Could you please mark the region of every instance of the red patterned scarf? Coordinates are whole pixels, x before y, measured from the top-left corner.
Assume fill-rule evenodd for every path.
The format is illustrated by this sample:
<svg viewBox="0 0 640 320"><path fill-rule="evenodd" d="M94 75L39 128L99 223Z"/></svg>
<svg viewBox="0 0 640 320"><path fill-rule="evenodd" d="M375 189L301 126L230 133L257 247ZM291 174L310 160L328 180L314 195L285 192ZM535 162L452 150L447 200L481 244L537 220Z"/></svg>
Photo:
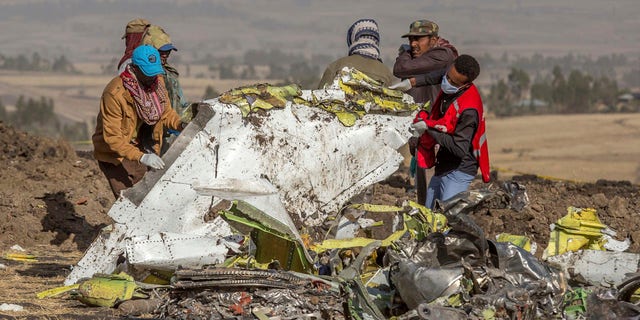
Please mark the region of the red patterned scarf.
<svg viewBox="0 0 640 320"><path fill-rule="evenodd" d="M126 47L125 48L125 52L118 64L118 70L124 62L132 57L133 50L142 43L143 38L144 36L144 32L140 32L138 33L127 33L126 36L125 43Z"/></svg>
<svg viewBox="0 0 640 320"><path fill-rule="evenodd" d="M146 89L141 86L132 71L130 66L128 66L120 76L123 82L124 87L128 90L134 100L134 104L138 115L143 121L149 125L154 125L160 120L167 103L167 92L164 85L159 85L159 78L156 78L156 81L150 88Z"/></svg>

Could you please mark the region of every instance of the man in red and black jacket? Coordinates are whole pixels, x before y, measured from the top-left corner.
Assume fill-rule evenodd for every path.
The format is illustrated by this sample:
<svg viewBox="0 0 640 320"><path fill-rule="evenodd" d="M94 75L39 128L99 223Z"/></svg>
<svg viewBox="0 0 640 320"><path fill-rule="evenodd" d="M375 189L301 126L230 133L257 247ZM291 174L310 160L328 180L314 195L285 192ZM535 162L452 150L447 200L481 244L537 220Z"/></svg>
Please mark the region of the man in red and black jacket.
<svg viewBox="0 0 640 320"><path fill-rule="evenodd" d="M436 200L445 201L459 193L467 190L470 183L480 169L484 183L489 181L489 162L483 105L479 92L473 82L479 74L480 68L477 60L468 55L460 55L441 78L441 90L427 119L456 123L453 132L445 132L429 126L421 117L416 117L412 126L421 137L417 152L425 152L427 148L421 148L426 140L433 139L440 145L436 158L434 174L428 185L425 205L432 209ZM431 74L431 78L439 76Z"/></svg>

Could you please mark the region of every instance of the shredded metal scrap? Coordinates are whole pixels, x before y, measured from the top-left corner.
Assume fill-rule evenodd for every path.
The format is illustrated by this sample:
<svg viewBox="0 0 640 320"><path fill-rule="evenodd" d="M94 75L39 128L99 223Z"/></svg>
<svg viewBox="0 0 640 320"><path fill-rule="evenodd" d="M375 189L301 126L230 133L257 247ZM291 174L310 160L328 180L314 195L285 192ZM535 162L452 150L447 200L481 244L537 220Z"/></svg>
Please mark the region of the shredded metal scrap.
<svg viewBox="0 0 640 320"><path fill-rule="evenodd" d="M257 318L277 316L281 319L344 319L344 295L327 281L320 278L309 276L302 277L290 272L268 270L250 270L223 268L214 268L199 270L177 270L175 288L171 293L171 299L161 307L159 312L164 319L239 319L252 314Z"/></svg>
<svg viewBox="0 0 640 320"><path fill-rule="evenodd" d="M173 284L176 289L203 288L240 287L292 288L309 283L309 280L304 279L288 273L282 273L273 271L259 270L248 270L228 268L210 268L212 269L194 270L177 270L175 274L177 280Z"/></svg>

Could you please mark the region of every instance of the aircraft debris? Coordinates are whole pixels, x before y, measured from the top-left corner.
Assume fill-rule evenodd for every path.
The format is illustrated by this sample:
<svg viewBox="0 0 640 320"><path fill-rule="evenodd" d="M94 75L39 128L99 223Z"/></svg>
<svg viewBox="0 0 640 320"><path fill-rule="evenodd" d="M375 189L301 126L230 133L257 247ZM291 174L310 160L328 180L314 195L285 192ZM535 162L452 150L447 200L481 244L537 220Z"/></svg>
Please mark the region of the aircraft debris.
<svg viewBox="0 0 640 320"><path fill-rule="evenodd" d="M541 260L535 257L535 244L529 237L504 233L491 241L468 214L497 193L489 189L466 191L447 201L437 201L433 211L410 201L394 207L350 202L352 198L393 173L403 159L397 150L411 135L408 125L417 106L404 94L381 87L356 70L344 69L331 87L320 90L301 90L295 85L278 87L262 84L235 89L199 105L197 115L164 156L166 169L149 172L140 183L124 192L108 213L116 223L104 229L66 280L67 287L48 290L37 297L52 297L68 291L85 304L115 307L131 315L147 312L163 318L182 319L198 317L216 319L252 317L266 319L492 319L582 318L591 315L631 315L640 310L635 304L640 284L638 273L639 255L624 252L629 242L614 240L615 233L600 222L593 209L572 208L553 227L550 244ZM499 187L511 210L521 212L530 202L524 187L515 181ZM370 229L384 226L388 233L374 238Z"/></svg>

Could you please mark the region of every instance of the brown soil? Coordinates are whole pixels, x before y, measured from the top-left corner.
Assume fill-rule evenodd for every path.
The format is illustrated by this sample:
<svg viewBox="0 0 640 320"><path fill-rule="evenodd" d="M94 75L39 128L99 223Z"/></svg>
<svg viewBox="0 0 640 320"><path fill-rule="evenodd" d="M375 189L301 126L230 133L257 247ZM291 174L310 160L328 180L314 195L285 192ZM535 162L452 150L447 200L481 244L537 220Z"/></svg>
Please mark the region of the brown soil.
<svg viewBox="0 0 640 320"><path fill-rule="evenodd" d="M114 200L106 181L90 154L78 154L64 141L33 137L0 123L0 250L5 250L15 244L28 248L37 245L51 245L55 248L84 251L100 229L111 222L106 213Z"/></svg>
<svg viewBox="0 0 640 320"><path fill-rule="evenodd" d="M484 230L487 238L495 238L495 235L504 232L528 236L539 245L539 254L547 245L550 232L549 226L560 218L566 215L569 207L586 208L594 208L602 222L617 232L617 239L622 240L627 237L631 237L632 243L628 251L633 252L640 252L640 188L627 181L613 181L599 180L595 183L577 183L555 180L547 180L531 175L512 177L512 180L525 187L529 200L529 205L519 212L505 206L507 195L499 189L494 198L478 206L471 215L474 219ZM502 180L495 183L502 184Z"/></svg>
<svg viewBox="0 0 640 320"><path fill-rule="evenodd" d="M0 291L5 293L0 299L0 303L21 304L28 311L20 313L0 313L0 317L43 317L53 319L106 319L114 317L114 310L85 307L77 301L56 299L38 300L33 296L36 292L61 286L65 276L103 226L112 223L106 213L114 200L105 179L89 153L76 153L66 142L30 136L0 123L0 252L4 254L16 244L37 255L39 261L29 264L0 259L5 268L0 267ZM507 181L497 180L489 186L497 195L475 208L471 215L484 230L489 239L502 232L528 235L543 249L547 244L550 224L565 215L569 206L595 208L603 222L618 232L620 240L628 235L633 241L630 251L640 253L640 192L638 186L627 182L603 181L588 184L547 180L531 176L517 176L510 178L524 186L530 202L522 211L508 209L508 196L500 186ZM379 204L396 204L416 196L408 191L410 184L406 168L402 168L387 180L375 186L373 202ZM477 181L472 187L482 187Z"/></svg>

